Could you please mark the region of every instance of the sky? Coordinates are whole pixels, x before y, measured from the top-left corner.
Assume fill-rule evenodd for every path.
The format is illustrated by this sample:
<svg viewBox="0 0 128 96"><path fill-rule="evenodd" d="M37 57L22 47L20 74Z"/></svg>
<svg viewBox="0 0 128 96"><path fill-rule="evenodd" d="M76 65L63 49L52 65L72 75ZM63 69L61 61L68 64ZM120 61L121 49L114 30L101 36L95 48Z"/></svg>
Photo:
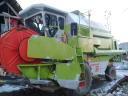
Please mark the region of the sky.
<svg viewBox="0 0 128 96"><path fill-rule="evenodd" d="M83 13L87 14L88 10L90 11L91 15L91 20L93 20L101 23L105 25L107 24L107 20L106 18L108 17L109 24L111 25L111 30L112 34L116 40L117 39L119 42L128 42L128 1L126 0L17 0L21 7L24 9L28 7L33 4L37 4L41 3L46 4L53 7L69 12L75 10L79 10ZM108 13L112 13L110 14L108 16Z"/></svg>

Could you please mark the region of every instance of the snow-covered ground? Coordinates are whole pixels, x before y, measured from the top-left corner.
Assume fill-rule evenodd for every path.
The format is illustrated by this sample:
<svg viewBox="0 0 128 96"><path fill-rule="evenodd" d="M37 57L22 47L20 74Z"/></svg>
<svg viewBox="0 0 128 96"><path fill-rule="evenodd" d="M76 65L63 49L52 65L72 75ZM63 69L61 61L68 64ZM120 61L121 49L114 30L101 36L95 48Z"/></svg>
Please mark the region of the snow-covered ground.
<svg viewBox="0 0 128 96"><path fill-rule="evenodd" d="M5 85L0 86L0 93L5 92L10 92L19 90L25 88L25 86L15 85L3 84Z"/></svg>
<svg viewBox="0 0 128 96"><path fill-rule="evenodd" d="M106 89L107 90L110 89L113 85L115 83L120 79L126 76L128 76L128 62L125 61L125 62L114 64L116 68L117 78L117 80L110 82L107 83L105 80L104 83L101 87L98 87L98 88L91 91L91 96L128 96L128 82L123 83L120 87L120 84L116 89L116 90L111 93L107 93Z"/></svg>

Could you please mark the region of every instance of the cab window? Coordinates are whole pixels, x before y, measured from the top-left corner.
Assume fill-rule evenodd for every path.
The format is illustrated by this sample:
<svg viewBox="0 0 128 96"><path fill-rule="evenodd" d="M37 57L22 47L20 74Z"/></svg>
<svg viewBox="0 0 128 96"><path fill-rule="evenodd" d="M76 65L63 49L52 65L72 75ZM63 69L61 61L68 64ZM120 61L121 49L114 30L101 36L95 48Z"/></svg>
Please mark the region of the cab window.
<svg viewBox="0 0 128 96"><path fill-rule="evenodd" d="M42 19L42 14L38 14L34 16L26 20L25 19L26 26L27 26L33 30L37 32L42 33L42 30L44 26L43 17Z"/></svg>
<svg viewBox="0 0 128 96"><path fill-rule="evenodd" d="M64 18L60 17L58 18L59 24L59 28L62 30L64 30Z"/></svg>
<svg viewBox="0 0 128 96"><path fill-rule="evenodd" d="M57 17L55 15L47 14L46 12L45 16L45 20L47 28L48 27L53 26L57 26L58 25L57 22Z"/></svg>
<svg viewBox="0 0 128 96"><path fill-rule="evenodd" d="M50 14L46 13L45 15L45 19L46 27L48 28L49 36L50 37L54 37L58 30L58 25L57 16L55 15Z"/></svg>

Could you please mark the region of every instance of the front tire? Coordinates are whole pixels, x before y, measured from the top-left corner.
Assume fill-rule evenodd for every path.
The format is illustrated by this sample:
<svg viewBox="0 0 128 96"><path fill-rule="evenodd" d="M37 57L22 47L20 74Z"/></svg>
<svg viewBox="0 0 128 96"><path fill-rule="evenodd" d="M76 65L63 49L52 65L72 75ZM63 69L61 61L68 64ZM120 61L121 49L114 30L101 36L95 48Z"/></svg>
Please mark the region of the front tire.
<svg viewBox="0 0 128 96"><path fill-rule="evenodd" d="M90 92L92 84L92 75L90 66L87 64L85 64L85 80L82 82L85 83L85 86L81 86L83 87L81 88L80 84L78 90L75 92L79 94L79 96L83 96L88 93ZM77 96L78 96L78 95L77 94Z"/></svg>

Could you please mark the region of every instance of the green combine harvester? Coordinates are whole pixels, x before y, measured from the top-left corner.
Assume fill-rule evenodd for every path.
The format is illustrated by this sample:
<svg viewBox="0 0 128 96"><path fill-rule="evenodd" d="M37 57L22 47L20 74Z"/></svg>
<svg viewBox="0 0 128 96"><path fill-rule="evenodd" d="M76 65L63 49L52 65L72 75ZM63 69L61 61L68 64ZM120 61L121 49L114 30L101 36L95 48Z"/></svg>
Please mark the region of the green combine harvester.
<svg viewBox="0 0 128 96"><path fill-rule="evenodd" d="M1 44L0 47L3 51L0 51L0 62L4 69L9 73L16 74L24 76L28 78L32 84L38 84L47 85L52 88L53 86L60 87L71 90L74 90L75 94L82 96L89 92L92 84L92 78L100 74L103 74L109 59L113 58L115 62L120 62L122 54L126 52L122 50L118 50L117 42L113 38L110 31L108 30L102 25L93 21L89 20L78 11L75 11L68 13L43 4L35 4L20 12L19 15L23 20L26 27L20 27L11 29L7 34L3 34L0 39ZM114 68L111 72L114 80L116 74ZM8 52L7 56L4 52Z"/></svg>

